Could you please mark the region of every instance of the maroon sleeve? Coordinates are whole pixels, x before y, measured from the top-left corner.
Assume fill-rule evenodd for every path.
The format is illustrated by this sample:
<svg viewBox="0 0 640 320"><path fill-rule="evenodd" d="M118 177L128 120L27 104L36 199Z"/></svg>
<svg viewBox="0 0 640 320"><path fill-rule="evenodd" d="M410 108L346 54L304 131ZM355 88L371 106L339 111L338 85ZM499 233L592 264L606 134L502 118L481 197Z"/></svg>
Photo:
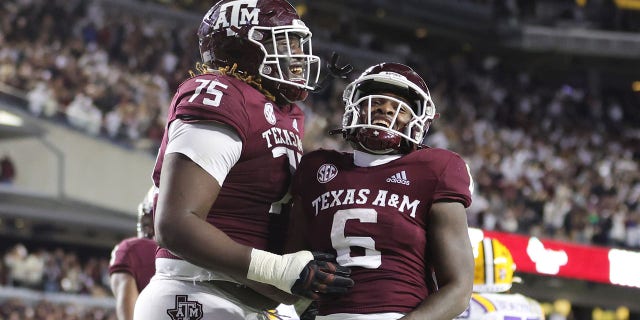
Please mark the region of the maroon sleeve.
<svg viewBox="0 0 640 320"><path fill-rule="evenodd" d="M157 246L154 240L143 238L129 238L124 240L114 247L109 265L109 274L122 272L131 274L134 278L139 291L141 291L148 283L155 272L155 253Z"/></svg>
<svg viewBox="0 0 640 320"><path fill-rule="evenodd" d="M471 199L472 181L468 167L462 158L459 155L455 154L450 157L439 178L438 184L435 190L433 198L434 202L459 202L463 204L465 208L469 207L471 203Z"/></svg>
<svg viewBox="0 0 640 320"><path fill-rule="evenodd" d="M131 250L131 243L126 239L116 245L112 251L111 255L111 259L109 265L109 275L118 272L125 272L134 275L133 264L134 264L131 260L131 255L129 254Z"/></svg>

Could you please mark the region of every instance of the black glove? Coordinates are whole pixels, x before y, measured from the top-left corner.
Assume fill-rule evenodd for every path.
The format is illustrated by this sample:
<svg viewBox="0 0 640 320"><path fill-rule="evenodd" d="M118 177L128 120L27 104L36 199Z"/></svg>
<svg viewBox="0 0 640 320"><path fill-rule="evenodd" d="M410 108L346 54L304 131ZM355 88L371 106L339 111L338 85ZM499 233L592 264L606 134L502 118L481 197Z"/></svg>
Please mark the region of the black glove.
<svg viewBox="0 0 640 320"><path fill-rule="evenodd" d="M340 66L338 64L339 57L340 57L338 53L332 51L331 62L326 64L327 73L318 83L314 89L313 92L317 93L320 92L327 87L328 83L334 78L340 78L345 79L349 73L353 71L353 67L351 64L347 64Z"/></svg>
<svg viewBox="0 0 640 320"><path fill-rule="evenodd" d="M353 71L353 66L350 64L346 64L342 66L338 66L339 54L332 51L331 62L326 65L330 75L334 78L340 78L345 79L349 73Z"/></svg>
<svg viewBox="0 0 640 320"><path fill-rule="evenodd" d="M318 300L322 294L342 294L347 292L354 284L353 280L349 278L351 272L349 268L343 267L334 262L335 256L330 254L313 252L314 260L310 261L301 272L298 279L291 288L291 293L314 300Z"/></svg>

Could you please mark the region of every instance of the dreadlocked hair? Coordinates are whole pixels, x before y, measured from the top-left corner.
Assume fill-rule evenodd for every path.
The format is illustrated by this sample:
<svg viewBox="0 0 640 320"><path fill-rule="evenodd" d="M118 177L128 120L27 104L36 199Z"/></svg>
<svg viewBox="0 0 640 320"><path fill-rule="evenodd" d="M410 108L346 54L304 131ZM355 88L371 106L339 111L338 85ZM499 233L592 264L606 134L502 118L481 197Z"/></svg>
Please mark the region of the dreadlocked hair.
<svg viewBox="0 0 640 320"><path fill-rule="evenodd" d="M211 69L208 64L199 62L197 62L194 69L196 70L189 70L188 72L190 77L193 77L197 75L205 74L210 72L209 70Z"/></svg>
<svg viewBox="0 0 640 320"><path fill-rule="evenodd" d="M242 72L237 70L238 65L235 63L231 66L218 67L218 71L225 75L232 76L250 85L258 90L266 96L269 100L274 101L276 100L275 96L272 94L262 86L262 78L251 75L245 74Z"/></svg>
<svg viewBox="0 0 640 320"><path fill-rule="evenodd" d="M224 75L232 76L250 85L258 90L265 95L267 99L275 102L276 99L274 95L264 88L261 83L262 79L258 77L251 75L244 74L243 72L237 70L238 65L235 63L231 66L219 67L217 71ZM195 71L189 69L189 74L191 77L202 74L211 73L213 68L212 68L207 64L198 62L195 67Z"/></svg>

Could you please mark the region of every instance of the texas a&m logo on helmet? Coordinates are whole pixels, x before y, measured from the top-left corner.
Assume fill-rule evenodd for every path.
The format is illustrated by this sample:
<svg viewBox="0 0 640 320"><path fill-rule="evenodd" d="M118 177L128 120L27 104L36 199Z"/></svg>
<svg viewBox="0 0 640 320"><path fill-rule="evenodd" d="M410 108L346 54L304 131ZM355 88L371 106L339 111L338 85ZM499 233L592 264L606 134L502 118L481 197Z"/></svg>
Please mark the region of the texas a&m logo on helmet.
<svg viewBox="0 0 640 320"><path fill-rule="evenodd" d="M221 28L225 28L228 36L236 35L236 33L231 26L236 27L247 25L258 25L259 23L258 16L259 18L260 9L256 7L257 0L239 0L226 3L220 5L219 14L215 19L213 26L213 30L218 30ZM211 15L216 11L212 8L205 17L205 19L212 19Z"/></svg>

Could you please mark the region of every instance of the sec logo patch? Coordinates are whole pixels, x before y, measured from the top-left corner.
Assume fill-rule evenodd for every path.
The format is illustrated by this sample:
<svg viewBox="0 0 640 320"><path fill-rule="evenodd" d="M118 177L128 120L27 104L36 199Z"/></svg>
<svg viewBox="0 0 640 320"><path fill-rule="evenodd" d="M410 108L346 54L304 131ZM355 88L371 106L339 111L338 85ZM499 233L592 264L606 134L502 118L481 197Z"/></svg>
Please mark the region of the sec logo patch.
<svg viewBox="0 0 640 320"><path fill-rule="evenodd" d="M318 182L322 183L326 183L330 181L337 176L338 171L334 164L324 164L318 169L317 174L317 178Z"/></svg>

